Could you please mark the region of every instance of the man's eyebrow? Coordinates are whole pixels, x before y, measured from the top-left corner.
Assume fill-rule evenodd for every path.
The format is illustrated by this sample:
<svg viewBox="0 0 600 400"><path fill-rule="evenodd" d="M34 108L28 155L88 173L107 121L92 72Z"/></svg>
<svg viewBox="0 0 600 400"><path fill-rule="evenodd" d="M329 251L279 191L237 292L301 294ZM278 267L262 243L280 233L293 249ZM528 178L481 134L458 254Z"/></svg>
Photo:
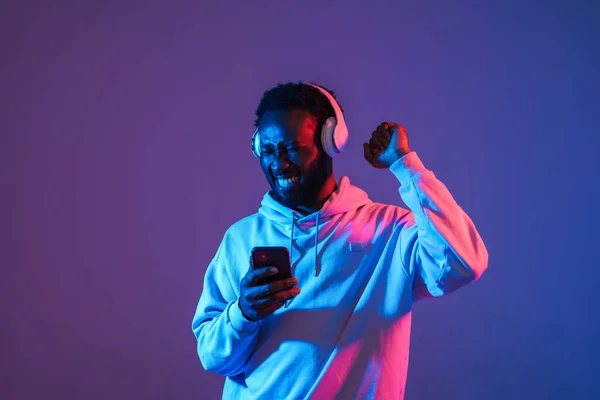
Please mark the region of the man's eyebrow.
<svg viewBox="0 0 600 400"><path fill-rule="evenodd" d="M302 145L304 144L303 141L301 141L297 139L291 139L283 142L287 145Z"/></svg>
<svg viewBox="0 0 600 400"><path fill-rule="evenodd" d="M303 146L304 144L305 143L301 141L296 139L291 139L280 142L280 143L286 146ZM263 145L261 146L267 147L271 146L275 146L275 144L270 142L265 142L261 144Z"/></svg>

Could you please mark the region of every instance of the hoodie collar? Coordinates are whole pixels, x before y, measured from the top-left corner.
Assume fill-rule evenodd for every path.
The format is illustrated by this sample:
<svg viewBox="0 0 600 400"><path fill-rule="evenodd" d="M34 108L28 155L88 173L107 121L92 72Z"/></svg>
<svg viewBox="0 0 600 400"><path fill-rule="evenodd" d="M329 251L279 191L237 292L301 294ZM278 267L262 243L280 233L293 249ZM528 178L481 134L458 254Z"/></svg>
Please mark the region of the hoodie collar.
<svg viewBox="0 0 600 400"><path fill-rule="evenodd" d="M269 191L264 195L259 212L270 220L289 229L290 241L290 257L293 264L294 257L294 234L296 223L300 226L304 224L312 225L313 220L315 225L313 246L314 250L314 276L318 277L321 270L321 265L319 261L319 222L327 219L333 216L355 210L364 205L372 202L364 191L351 184L349 178L345 176L339 180L337 188L323 205L320 210L309 215L305 216L275 201ZM290 304L291 300L286 303L286 308Z"/></svg>
<svg viewBox="0 0 600 400"><path fill-rule="evenodd" d="M299 223L303 219L311 220L317 217L321 220L356 209L364 205L372 202L365 191L351 184L348 176L343 176L339 182L337 188L323 205L320 210L309 215L305 216L275 201L268 191L264 196L258 212L272 221L284 225L289 225L295 218Z"/></svg>

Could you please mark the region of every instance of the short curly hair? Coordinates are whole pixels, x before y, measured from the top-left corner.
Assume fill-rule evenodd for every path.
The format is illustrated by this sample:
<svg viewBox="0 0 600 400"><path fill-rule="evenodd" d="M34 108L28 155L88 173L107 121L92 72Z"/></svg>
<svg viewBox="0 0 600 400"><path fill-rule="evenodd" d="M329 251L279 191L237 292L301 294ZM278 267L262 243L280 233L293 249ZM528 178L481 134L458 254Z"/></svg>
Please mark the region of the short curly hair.
<svg viewBox="0 0 600 400"><path fill-rule="evenodd" d="M263 96L256 110L255 128L259 126L259 121L266 112L283 110L300 109L308 111L316 117L319 125L323 125L327 118L335 116L335 112L326 96L317 89L309 84L302 82L279 83L274 87L264 92ZM330 93L333 98L337 100L333 91L320 85L316 85ZM340 109L343 110L340 104Z"/></svg>

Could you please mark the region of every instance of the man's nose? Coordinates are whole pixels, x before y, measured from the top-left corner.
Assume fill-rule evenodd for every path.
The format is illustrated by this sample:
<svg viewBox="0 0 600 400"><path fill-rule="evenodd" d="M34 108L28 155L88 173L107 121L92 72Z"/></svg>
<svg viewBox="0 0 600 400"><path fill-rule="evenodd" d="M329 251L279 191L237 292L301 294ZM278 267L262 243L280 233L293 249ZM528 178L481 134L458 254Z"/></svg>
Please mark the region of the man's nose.
<svg viewBox="0 0 600 400"><path fill-rule="evenodd" d="M273 160L272 166L274 170L282 171L284 170L290 165L289 156L286 150L277 150L275 153L274 162Z"/></svg>

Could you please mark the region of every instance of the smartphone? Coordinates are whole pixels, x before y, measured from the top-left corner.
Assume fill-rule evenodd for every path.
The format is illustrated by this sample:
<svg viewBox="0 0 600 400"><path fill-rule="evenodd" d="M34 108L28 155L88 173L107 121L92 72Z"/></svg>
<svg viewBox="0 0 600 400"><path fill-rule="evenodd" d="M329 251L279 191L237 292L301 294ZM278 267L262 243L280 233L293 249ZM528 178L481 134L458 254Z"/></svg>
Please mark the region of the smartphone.
<svg viewBox="0 0 600 400"><path fill-rule="evenodd" d="M251 252L251 258L252 268L256 269L273 266L277 268L278 272L274 275L269 276L261 279L257 282L257 285L264 285L279 280L290 278L292 277L290 258L288 250L286 247L266 247L261 246L257 247L254 247Z"/></svg>

